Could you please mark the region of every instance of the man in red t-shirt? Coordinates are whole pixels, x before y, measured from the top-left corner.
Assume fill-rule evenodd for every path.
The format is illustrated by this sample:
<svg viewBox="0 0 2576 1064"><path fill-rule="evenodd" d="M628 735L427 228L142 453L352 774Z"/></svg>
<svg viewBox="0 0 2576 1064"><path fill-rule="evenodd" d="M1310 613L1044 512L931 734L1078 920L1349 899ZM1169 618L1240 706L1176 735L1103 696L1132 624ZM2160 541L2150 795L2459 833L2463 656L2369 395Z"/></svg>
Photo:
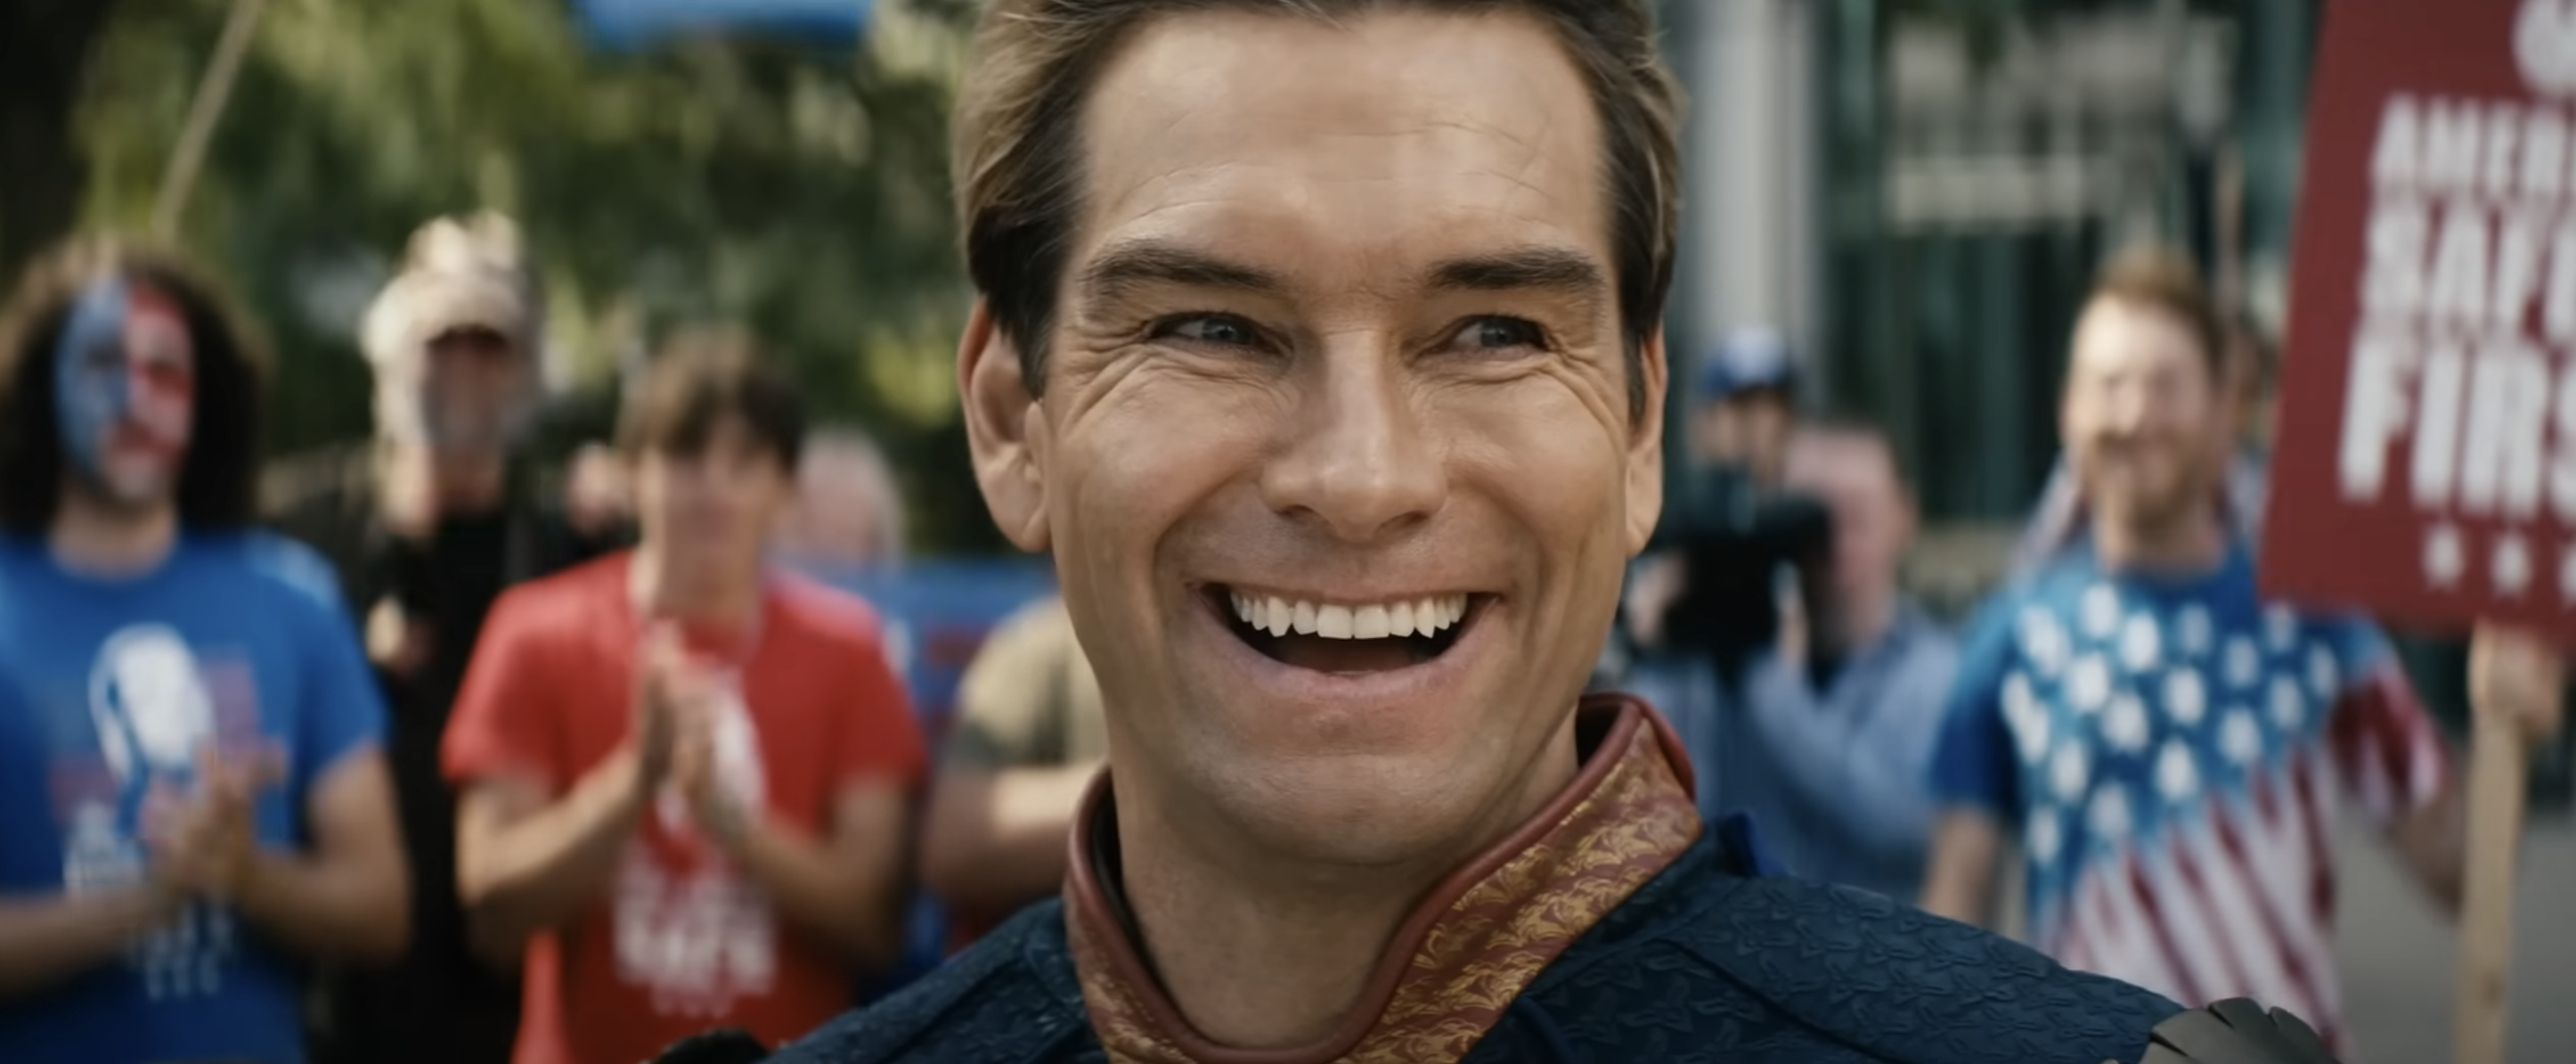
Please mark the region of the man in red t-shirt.
<svg viewBox="0 0 2576 1064"><path fill-rule="evenodd" d="M888 666L876 618L856 600L765 572L762 546L790 498L804 420L794 388L739 347L696 343L657 359L623 409L617 444L634 469L642 542L638 549L508 592L487 622L444 745L446 771L460 785L459 876L479 951L501 963L525 962L524 1011L516 1064L631 1064L710 1027L741 1027L772 1044L803 1035L850 1004L858 976L892 961L901 944L903 838L927 759L901 687Z"/></svg>

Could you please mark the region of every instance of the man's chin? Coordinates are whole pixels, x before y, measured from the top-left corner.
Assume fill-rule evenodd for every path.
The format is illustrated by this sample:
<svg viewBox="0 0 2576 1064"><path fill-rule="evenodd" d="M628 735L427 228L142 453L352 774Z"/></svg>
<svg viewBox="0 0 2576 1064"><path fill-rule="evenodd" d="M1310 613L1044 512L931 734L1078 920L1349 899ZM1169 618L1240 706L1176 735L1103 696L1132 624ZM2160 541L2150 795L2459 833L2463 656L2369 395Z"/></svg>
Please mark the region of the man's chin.
<svg viewBox="0 0 2576 1064"><path fill-rule="evenodd" d="M420 443L432 453L455 460L485 459L504 456L510 448L510 434L504 424L486 421L464 422L433 422L424 426Z"/></svg>
<svg viewBox="0 0 2576 1064"><path fill-rule="evenodd" d="M1478 780L1453 757L1344 756L1306 759L1277 759L1271 767L1204 781L1226 789L1212 804L1226 809L1248 840L1277 857L1319 867L1386 868L1431 862L1444 869L1476 851L1512 824L1494 822L1498 807L1509 804L1510 795L1495 794L1492 780Z"/></svg>
<svg viewBox="0 0 2576 1064"><path fill-rule="evenodd" d="M1525 755L1519 745L1491 733L1503 723L1483 713L1447 721L1416 720L1413 727L1374 734L1363 744L1343 729L1246 729L1241 722L1184 757L1188 774L1175 781L1198 794L1176 804L1204 809L1229 822L1224 830L1280 861L1357 869L1431 865L1442 871L1506 833L1557 788L1530 792L1559 777L1533 759L1555 756L1550 745Z"/></svg>
<svg viewBox="0 0 2576 1064"><path fill-rule="evenodd" d="M83 478L84 492L94 504L111 511L126 512L148 510L166 502L173 493L173 477L163 469L120 469L112 467Z"/></svg>
<svg viewBox="0 0 2576 1064"><path fill-rule="evenodd" d="M2203 503L2187 491L2162 490L2153 492L2107 493L2096 506L2097 519L2120 527L2144 530L2169 528L2190 518Z"/></svg>

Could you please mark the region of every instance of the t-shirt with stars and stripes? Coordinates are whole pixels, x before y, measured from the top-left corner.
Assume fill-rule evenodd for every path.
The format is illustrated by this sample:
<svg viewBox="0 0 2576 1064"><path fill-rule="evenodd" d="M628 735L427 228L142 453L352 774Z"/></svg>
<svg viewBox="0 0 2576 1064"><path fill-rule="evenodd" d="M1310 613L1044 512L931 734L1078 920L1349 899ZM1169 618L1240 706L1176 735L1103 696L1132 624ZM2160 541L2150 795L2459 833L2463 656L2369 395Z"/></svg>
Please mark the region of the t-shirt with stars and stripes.
<svg viewBox="0 0 2576 1064"><path fill-rule="evenodd" d="M2033 943L2068 966L2120 978L2188 1003L2250 995L2303 1016L2338 1043L2342 1029L2331 939L2334 891L2330 796L2347 795L2383 826L2431 804L2446 783L2449 753L2378 630L2361 619L2310 614L2260 601L2250 555L2240 543L2217 570L2182 579L2103 571L2089 546L2072 550L1996 595L1972 626L1933 762L1932 794L1943 806L1981 808L2017 830L2027 859L2028 920Z"/></svg>

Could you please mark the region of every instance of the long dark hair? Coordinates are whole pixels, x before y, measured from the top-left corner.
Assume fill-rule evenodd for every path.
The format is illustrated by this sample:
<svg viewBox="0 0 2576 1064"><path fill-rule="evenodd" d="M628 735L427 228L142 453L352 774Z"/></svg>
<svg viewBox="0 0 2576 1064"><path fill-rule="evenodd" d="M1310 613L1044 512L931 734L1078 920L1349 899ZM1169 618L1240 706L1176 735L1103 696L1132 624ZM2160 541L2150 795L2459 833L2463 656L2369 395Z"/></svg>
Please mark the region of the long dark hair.
<svg viewBox="0 0 2576 1064"><path fill-rule="evenodd" d="M40 258L25 271L0 314L0 530L41 536L57 517L66 462L55 401L56 349L77 300L90 286L113 278L152 288L172 300L182 313L194 350L196 380L192 430L176 485L175 501L180 524L189 529L233 529L254 521L266 355L214 285L177 256L104 237L72 241Z"/></svg>

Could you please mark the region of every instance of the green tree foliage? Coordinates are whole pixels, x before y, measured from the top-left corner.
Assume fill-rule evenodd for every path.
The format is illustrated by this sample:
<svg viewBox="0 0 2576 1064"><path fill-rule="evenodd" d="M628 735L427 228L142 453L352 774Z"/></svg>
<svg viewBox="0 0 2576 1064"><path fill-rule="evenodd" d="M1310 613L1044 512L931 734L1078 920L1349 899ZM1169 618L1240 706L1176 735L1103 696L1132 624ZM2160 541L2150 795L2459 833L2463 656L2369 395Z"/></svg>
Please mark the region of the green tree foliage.
<svg viewBox="0 0 2576 1064"><path fill-rule="evenodd" d="M185 243L221 270L266 325L280 358L271 441L282 452L356 438L367 432L366 372L354 345L356 319L414 226L439 213L491 207L521 221L545 286L554 360L573 396L571 435L597 434L617 378L675 325L716 321L746 323L801 376L823 418L861 423L880 436L904 473L923 549L944 554L998 546L966 471L950 368L956 327L968 301L947 204L945 129L972 0L886 1L869 41L835 49L731 39L682 41L638 55L599 55L582 42L562 0L271 0L183 224ZM142 226L230 0L123 0L92 62L79 121L88 168L87 223L116 229Z"/></svg>
<svg viewBox="0 0 2576 1064"><path fill-rule="evenodd" d="M73 120L86 59L108 24L116 0L14 0L0 6L0 161L0 254L0 278L14 278L22 262L70 228L87 171L77 148Z"/></svg>

